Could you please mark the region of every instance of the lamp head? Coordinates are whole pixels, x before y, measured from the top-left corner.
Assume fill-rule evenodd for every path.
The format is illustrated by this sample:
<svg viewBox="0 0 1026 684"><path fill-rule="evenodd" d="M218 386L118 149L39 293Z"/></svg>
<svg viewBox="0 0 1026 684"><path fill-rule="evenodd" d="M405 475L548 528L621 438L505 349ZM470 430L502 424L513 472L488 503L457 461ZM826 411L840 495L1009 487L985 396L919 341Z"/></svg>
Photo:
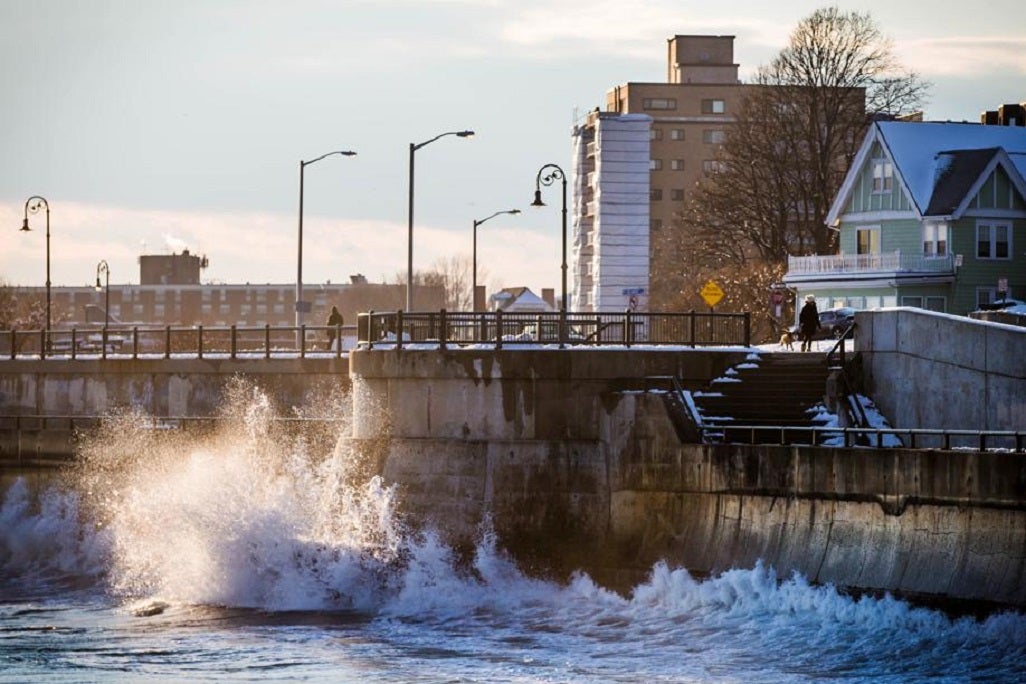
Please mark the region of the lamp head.
<svg viewBox="0 0 1026 684"><path fill-rule="evenodd" d="M347 150L343 151L341 151L338 153L344 156L356 156L357 154L355 151Z"/></svg>
<svg viewBox="0 0 1026 684"><path fill-rule="evenodd" d="M470 130L463 130L465 131L460 131L455 134L459 137L472 137L475 135L474 131Z"/></svg>
<svg viewBox="0 0 1026 684"><path fill-rule="evenodd" d="M535 196L534 200L530 206L541 207L547 206L542 200L541 195L541 190L539 189L535 191Z"/></svg>
<svg viewBox="0 0 1026 684"><path fill-rule="evenodd" d="M31 230L29 226L28 218L26 216L23 221L23 224L19 231L25 232L29 232Z"/></svg>
<svg viewBox="0 0 1026 684"><path fill-rule="evenodd" d="M99 292L103 290L101 283L99 275L97 275L95 286L95 291Z"/></svg>
<svg viewBox="0 0 1026 684"><path fill-rule="evenodd" d="M521 213L522 212L518 209L513 209L508 211L508 213L512 215L517 215Z"/></svg>

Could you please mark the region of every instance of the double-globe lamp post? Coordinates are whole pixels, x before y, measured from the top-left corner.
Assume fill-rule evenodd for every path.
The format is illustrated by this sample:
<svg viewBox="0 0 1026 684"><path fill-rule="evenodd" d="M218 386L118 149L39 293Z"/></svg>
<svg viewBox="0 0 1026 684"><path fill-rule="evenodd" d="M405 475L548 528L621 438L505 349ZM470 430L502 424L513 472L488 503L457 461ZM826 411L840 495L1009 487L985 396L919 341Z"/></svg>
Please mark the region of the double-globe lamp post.
<svg viewBox="0 0 1026 684"><path fill-rule="evenodd" d="M300 161L299 205L298 224L297 273L295 300L295 323L297 330L297 340L302 334L303 314L309 312L311 308L308 302L303 301L302 265L303 261L303 226L304 204L304 173L305 167L332 155L355 156L357 152L348 150L329 152L308 161Z"/></svg>
<svg viewBox="0 0 1026 684"><path fill-rule="evenodd" d="M104 325L105 328L109 326L110 315L109 312L110 308L109 271L109 266L106 260L101 260L97 266L95 289L98 293L101 289L105 289L105 301L104 310L105 314ZM101 286L101 272L105 277L105 283Z"/></svg>
<svg viewBox="0 0 1026 684"><path fill-rule="evenodd" d="M471 130L445 132L419 144L409 143L409 175L408 198L408 261L406 291L406 311L412 311L413 307L413 236L414 214L414 186L415 152L421 148L445 136L454 135L461 138L472 137L475 132Z"/></svg>
<svg viewBox="0 0 1026 684"><path fill-rule="evenodd" d="M45 207L46 215L46 309L46 330L48 340L52 322L51 315L50 236L50 213L48 201L40 196L31 196L26 200L25 207L24 220L20 231L29 232L29 214L35 214Z"/></svg>
<svg viewBox="0 0 1026 684"><path fill-rule="evenodd" d="M473 311L477 311L477 229L480 225L497 216L505 214L516 215L520 213L520 209L512 209L510 210L498 211L483 219L473 221L473 245L472 268L472 298L471 307Z"/></svg>
<svg viewBox="0 0 1026 684"><path fill-rule="evenodd" d="M535 196L531 206L540 207L546 206L541 197L541 185L549 186L558 180L562 180L562 245L561 284L562 288L560 310L565 313L568 307L567 292L567 181L565 173L558 165L550 163L542 166L537 175Z"/></svg>

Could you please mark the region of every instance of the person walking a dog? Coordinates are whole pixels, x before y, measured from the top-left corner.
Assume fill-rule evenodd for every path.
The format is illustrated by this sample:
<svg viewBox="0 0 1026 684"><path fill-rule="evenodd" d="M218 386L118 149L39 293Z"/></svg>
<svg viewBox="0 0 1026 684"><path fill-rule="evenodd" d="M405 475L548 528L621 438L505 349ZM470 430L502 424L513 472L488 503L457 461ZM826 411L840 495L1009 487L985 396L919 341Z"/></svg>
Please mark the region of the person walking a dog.
<svg viewBox="0 0 1026 684"><path fill-rule="evenodd" d="M812 348L813 337L820 327L819 317L814 295L808 294L805 298L805 303L802 308L799 315L799 329L801 337L801 351L810 351Z"/></svg>
<svg viewBox="0 0 1026 684"><path fill-rule="evenodd" d="M340 326L344 325L344 318L337 308L337 306L332 306L331 312L328 317L326 323L328 327L327 333L328 341L328 350L332 349L335 341L336 335Z"/></svg>

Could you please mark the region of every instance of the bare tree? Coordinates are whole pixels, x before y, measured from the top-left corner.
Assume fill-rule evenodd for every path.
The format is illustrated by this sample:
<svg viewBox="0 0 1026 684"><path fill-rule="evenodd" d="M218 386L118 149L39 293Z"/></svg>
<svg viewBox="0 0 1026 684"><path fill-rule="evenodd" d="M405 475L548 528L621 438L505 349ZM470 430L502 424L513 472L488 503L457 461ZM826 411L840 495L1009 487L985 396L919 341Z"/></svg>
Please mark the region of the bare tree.
<svg viewBox="0 0 1026 684"><path fill-rule="evenodd" d="M46 318L45 302L42 297L26 293L0 279L0 330L40 330L45 328Z"/></svg>
<svg viewBox="0 0 1026 684"><path fill-rule="evenodd" d="M414 272L414 287L439 287L444 293L444 307L448 311L470 311L472 307L471 285L472 281L472 258L462 254L438 258L428 270L418 270ZM403 272L395 275L391 282L405 284L407 275Z"/></svg>
<svg viewBox="0 0 1026 684"><path fill-rule="evenodd" d="M836 249L836 232L825 225L825 217L868 125L874 117L895 117L910 113L924 102L929 85L915 73L903 71L894 56L892 46L868 14L844 11L831 7L815 11L798 24L785 47L771 63L759 69L747 90L719 155L719 169L699 183L687 204L682 205L677 229L660 240L679 266L665 280L665 286L682 292L696 288L698 273L685 271L685 265L705 260L724 268L730 263L743 274L753 263L766 264L782 274L788 254L830 253Z"/></svg>

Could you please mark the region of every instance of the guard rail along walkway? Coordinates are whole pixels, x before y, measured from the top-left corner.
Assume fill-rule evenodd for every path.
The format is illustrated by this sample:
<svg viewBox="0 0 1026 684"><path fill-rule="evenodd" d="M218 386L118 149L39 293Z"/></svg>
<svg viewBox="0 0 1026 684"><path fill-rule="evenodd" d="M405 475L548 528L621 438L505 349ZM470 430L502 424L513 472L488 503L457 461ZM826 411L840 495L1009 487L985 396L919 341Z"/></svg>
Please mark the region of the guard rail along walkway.
<svg viewBox="0 0 1026 684"><path fill-rule="evenodd" d="M402 349L404 345L437 345L441 350L450 345L493 345L497 350L509 345L558 345L561 349L569 345L602 346L751 346L751 322L749 313L682 312L678 313L582 313L560 312L531 313L513 312L448 312L444 310L437 312L367 312L358 316L358 346L367 349L381 348Z"/></svg>
<svg viewBox="0 0 1026 684"><path fill-rule="evenodd" d="M355 345L356 326L209 326L138 326L117 325L106 327L89 327L53 328L49 330L0 330L0 358L45 358L62 359L151 358L256 357L269 358L304 357L310 353L340 357L346 349L346 340ZM329 348L328 338L336 340Z"/></svg>

